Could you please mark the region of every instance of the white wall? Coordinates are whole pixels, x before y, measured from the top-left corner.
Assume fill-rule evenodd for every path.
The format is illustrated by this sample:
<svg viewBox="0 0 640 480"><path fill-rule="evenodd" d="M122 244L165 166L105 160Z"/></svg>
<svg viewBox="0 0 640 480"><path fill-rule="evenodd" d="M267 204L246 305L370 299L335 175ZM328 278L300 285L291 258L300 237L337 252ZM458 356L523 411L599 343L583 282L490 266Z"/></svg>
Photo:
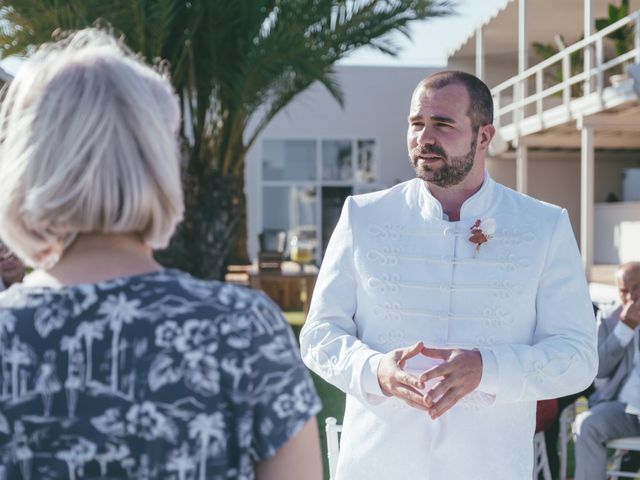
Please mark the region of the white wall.
<svg viewBox="0 0 640 480"><path fill-rule="evenodd" d="M529 155L529 195L544 201L567 208L576 239L579 239L580 225L580 153L576 150L530 150ZM614 243L616 226L623 220L640 220L640 209L636 212L637 204L619 202L596 206L596 215L594 220L596 233L594 245L595 263L617 263L616 257L619 253L619 246ZM596 203L603 204L611 192L621 199L621 173L623 169L640 166L640 151L627 151L597 150L596 154L595 171L595 186L594 190ZM503 157L487 159L487 168L494 179L510 187L515 189L516 177L516 167L515 156L512 152ZM630 215L620 217L618 213Z"/></svg>
<svg viewBox="0 0 640 480"><path fill-rule="evenodd" d="M249 251L251 258L256 258L258 249L257 236L262 229L261 220L260 164L261 152L262 139L313 139L352 138L375 139L377 147L379 172L378 181L386 186L412 178L414 174L408 159L406 144L407 117L411 95L416 84L431 73L441 69L427 68L407 68L341 66L336 68L336 78L344 93L345 104L343 109L320 84L316 84L299 96L269 124L247 156L246 181Z"/></svg>
<svg viewBox="0 0 640 480"><path fill-rule="evenodd" d="M596 227L594 233L594 263L599 264L615 264L640 260L640 202L619 202L617 203L603 203L595 205L594 220Z"/></svg>

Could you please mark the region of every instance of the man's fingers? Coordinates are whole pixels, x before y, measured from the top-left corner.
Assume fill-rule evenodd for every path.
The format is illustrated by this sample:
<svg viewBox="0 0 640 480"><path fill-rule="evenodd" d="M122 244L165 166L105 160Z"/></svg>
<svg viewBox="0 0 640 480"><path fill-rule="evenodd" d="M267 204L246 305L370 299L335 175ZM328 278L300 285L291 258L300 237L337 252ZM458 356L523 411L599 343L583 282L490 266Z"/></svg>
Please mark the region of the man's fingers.
<svg viewBox="0 0 640 480"><path fill-rule="evenodd" d="M403 366L407 359L417 356L416 355L420 354L424 347L423 341L418 341L415 345L406 348L402 350L401 349L402 353L398 362L399 366Z"/></svg>
<svg viewBox="0 0 640 480"><path fill-rule="evenodd" d="M424 388L424 382L418 377L405 371L401 370L396 376L396 380L400 383L411 387L415 389L420 389Z"/></svg>
<svg viewBox="0 0 640 480"><path fill-rule="evenodd" d="M428 412L428 409L424 402L424 399L422 393L410 387L402 385L399 385L394 393L396 397L406 402L410 406Z"/></svg>
<svg viewBox="0 0 640 480"><path fill-rule="evenodd" d="M434 405L446 394L448 390L452 388L449 381L443 380L427 391L424 396L424 400L426 404L430 407Z"/></svg>
<svg viewBox="0 0 640 480"><path fill-rule="evenodd" d="M431 405L428 409L428 413L434 421L436 419L445 413L452 407L456 404L461 397L455 388L451 388L436 402Z"/></svg>
<svg viewBox="0 0 640 480"><path fill-rule="evenodd" d="M425 382L441 377L443 377L451 372L450 364L444 362L431 368L423 373L418 377L421 382Z"/></svg>
<svg viewBox="0 0 640 480"><path fill-rule="evenodd" d="M428 357L437 359L446 360L450 357L451 353L451 349L442 349L423 347L421 351L422 354Z"/></svg>

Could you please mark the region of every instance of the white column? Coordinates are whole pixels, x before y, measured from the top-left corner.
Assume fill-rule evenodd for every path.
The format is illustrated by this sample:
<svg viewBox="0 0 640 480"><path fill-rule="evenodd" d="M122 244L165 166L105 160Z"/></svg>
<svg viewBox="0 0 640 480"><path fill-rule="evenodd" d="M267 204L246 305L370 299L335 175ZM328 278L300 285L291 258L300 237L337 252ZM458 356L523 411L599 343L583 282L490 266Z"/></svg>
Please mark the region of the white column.
<svg viewBox="0 0 640 480"><path fill-rule="evenodd" d="M584 122L578 122L581 129L581 199L580 213L581 211L580 234L580 246L583 263L588 279L591 275L591 268L593 264L594 240L594 167L595 160L594 135L594 127L590 125L585 125Z"/></svg>
<svg viewBox="0 0 640 480"><path fill-rule="evenodd" d="M477 28L475 36L476 53L476 57L475 74L478 78L484 81L485 79L485 70L484 47L484 39L483 30L482 26Z"/></svg>
<svg viewBox="0 0 640 480"><path fill-rule="evenodd" d="M584 0L583 14L583 22L584 38L587 38L595 32L594 5L594 0ZM592 46L589 46L584 49L584 71L587 72L593 67L593 50ZM591 93L592 77L586 77L584 85L584 94L587 95Z"/></svg>
<svg viewBox="0 0 640 480"><path fill-rule="evenodd" d="M524 73L528 66L528 51L526 25L526 0L519 0L518 7L518 74ZM514 94L517 101L521 102L528 95L526 81L520 81L516 83ZM516 130L519 137L520 133L520 125L525 116L525 108L521 106L513 111ZM520 138L518 138L518 145L520 142Z"/></svg>
<svg viewBox="0 0 640 480"><path fill-rule="evenodd" d="M528 150L527 145L520 141L516 149L516 183L517 191L526 194L528 189Z"/></svg>
<svg viewBox="0 0 640 480"><path fill-rule="evenodd" d="M528 68L528 51L526 25L526 0L519 0L518 19L518 73L521 73Z"/></svg>

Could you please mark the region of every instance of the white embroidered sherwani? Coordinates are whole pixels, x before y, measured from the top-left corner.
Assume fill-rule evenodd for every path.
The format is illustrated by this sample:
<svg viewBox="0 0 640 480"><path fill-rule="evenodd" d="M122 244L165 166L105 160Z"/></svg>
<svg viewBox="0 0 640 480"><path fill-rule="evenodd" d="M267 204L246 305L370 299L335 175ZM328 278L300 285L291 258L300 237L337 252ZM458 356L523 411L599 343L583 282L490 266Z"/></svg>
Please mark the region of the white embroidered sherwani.
<svg viewBox="0 0 640 480"><path fill-rule="evenodd" d="M418 178L384 191L348 198L324 257L301 342L304 361L310 368L348 394L337 474L338 480L379 480L412 479L441 480L530 480L533 460L532 446L536 400L563 396L588 387L597 370L596 325L581 262L566 211L515 192L493 181L486 172L482 188L462 205L460 222L444 221L441 205ZM426 414L382 393L375 374L382 354L421 340L428 346L479 349L483 359L483 374L480 386L435 422ZM475 220L495 219L495 236L477 250L469 240Z"/></svg>

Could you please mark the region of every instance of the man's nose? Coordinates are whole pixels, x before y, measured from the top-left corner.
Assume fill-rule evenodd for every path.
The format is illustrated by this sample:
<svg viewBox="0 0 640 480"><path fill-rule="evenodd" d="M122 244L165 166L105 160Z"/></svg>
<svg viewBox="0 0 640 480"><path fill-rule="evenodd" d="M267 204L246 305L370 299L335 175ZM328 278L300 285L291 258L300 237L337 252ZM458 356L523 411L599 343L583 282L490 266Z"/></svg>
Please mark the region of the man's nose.
<svg viewBox="0 0 640 480"><path fill-rule="evenodd" d="M419 132L418 139L418 143L421 145L434 144L435 142L432 129L427 126L426 126Z"/></svg>

